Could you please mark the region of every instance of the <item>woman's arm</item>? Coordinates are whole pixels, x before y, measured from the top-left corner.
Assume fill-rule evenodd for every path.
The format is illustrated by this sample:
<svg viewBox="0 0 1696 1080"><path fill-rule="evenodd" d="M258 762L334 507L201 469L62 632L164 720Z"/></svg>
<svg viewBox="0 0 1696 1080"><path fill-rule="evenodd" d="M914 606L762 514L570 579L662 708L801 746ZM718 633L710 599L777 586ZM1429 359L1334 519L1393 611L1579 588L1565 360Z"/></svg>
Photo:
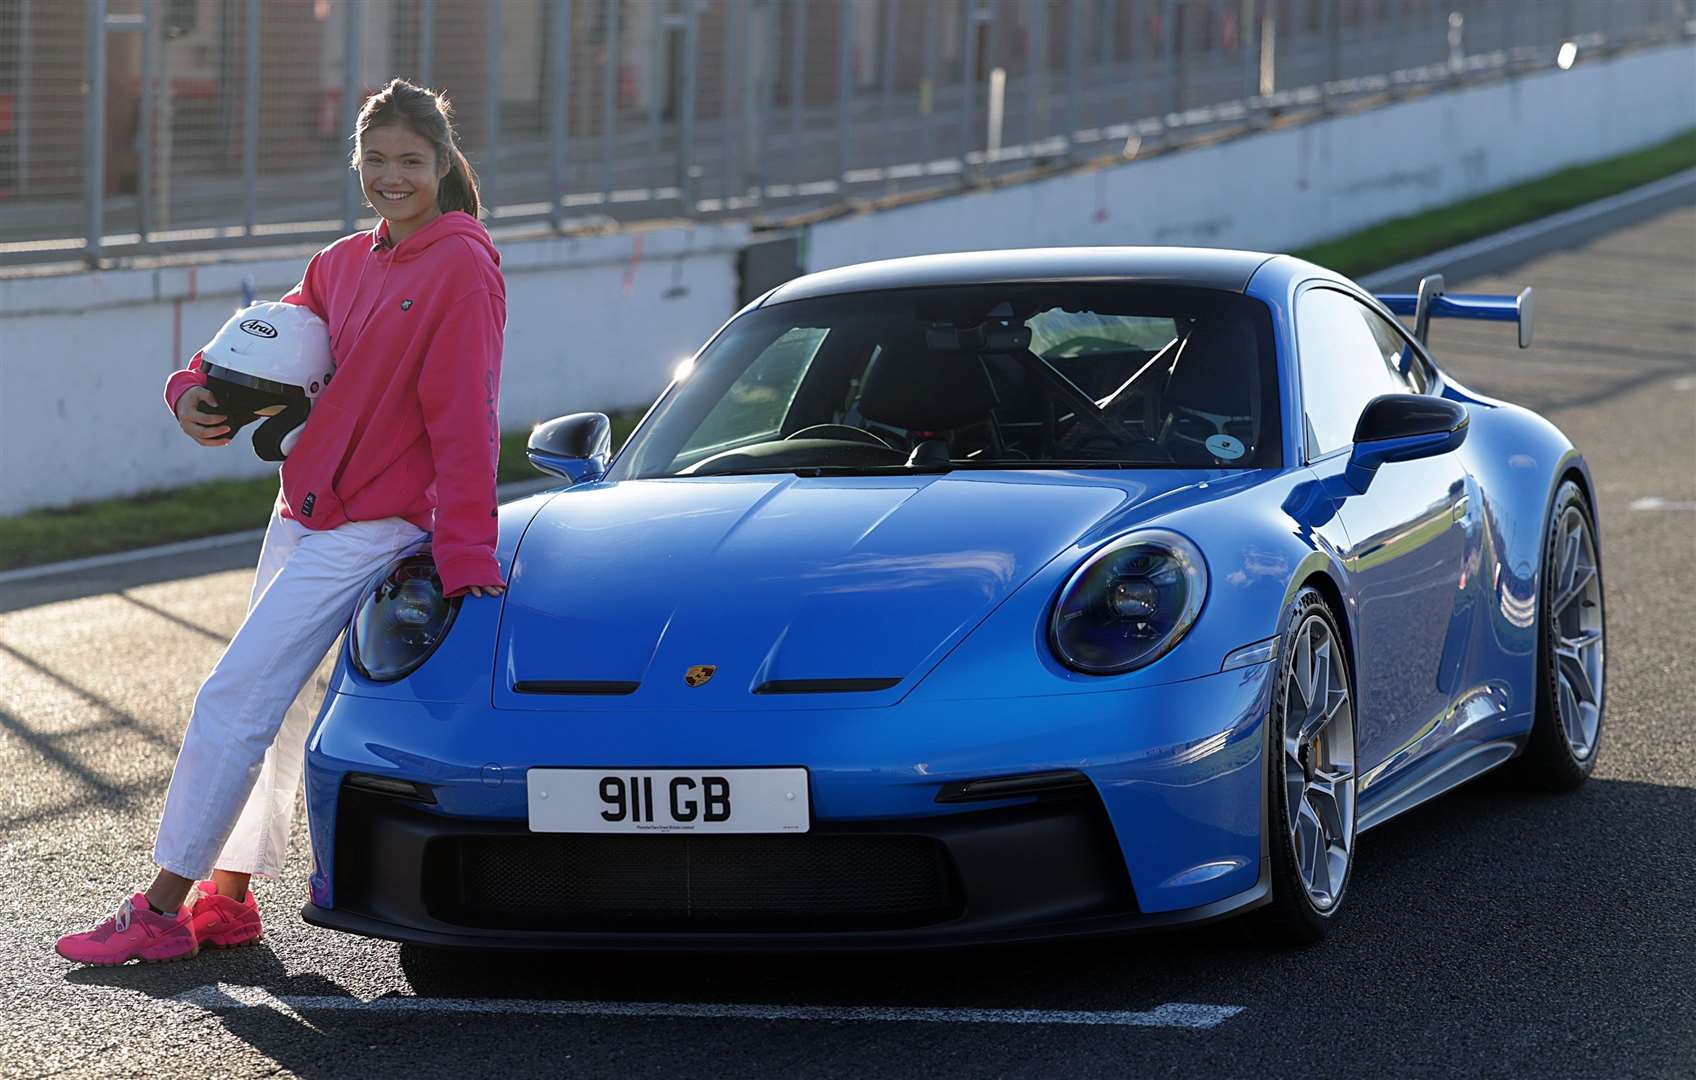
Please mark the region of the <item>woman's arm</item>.
<svg viewBox="0 0 1696 1080"><path fill-rule="evenodd" d="M432 337L419 378L418 391L435 466L437 501L432 549L445 594L453 596L473 586L504 586L494 553L498 535L496 479L499 450L498 394L505 319L504 298L490 290L480 289L454 300Z"/></svg>
<svg viewBox="0 0 1696 1080"><path fill-rule="evenodd" d="M299 305L308 308L328 325L330 321L328 311L320 291L317 287L318 269L325 252L321 250L310 259L300 282L281 298L281 302Z"/></svg>
<svg viewBox="0 0 1696 1080"><path fill-rule="evenodd" d="M188 390L206 385L207 377L202 368L202 354L198 351L190 361L187 368L172 373L168 378L164 394L164 399L168 409L176 416L180 399Z"/></svg>

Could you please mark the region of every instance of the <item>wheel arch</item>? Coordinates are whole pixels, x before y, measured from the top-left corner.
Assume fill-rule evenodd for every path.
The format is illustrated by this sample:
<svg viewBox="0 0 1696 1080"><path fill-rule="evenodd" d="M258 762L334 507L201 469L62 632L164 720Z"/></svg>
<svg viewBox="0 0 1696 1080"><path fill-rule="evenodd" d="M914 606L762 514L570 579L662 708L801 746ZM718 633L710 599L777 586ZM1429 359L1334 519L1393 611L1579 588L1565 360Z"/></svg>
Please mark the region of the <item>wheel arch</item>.
<svg viewBox="0 0 1696 1080"><path fill-rule="evenodd" d="M1358 687L1360 682L1356 659L1355 633L1341 587L1326 569L1315 568L1309 571L1291 592L1291 601L1304 588L1311 587L1321 595L1341 631L1341 637L1352 685Z"/></svg>

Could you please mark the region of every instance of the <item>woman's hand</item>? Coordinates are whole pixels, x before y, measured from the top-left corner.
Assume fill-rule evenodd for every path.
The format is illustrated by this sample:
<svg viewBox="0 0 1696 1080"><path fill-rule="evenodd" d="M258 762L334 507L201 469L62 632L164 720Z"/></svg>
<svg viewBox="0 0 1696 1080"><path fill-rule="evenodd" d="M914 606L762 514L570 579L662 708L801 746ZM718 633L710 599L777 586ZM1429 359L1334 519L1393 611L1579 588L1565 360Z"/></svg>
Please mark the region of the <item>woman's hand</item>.
<svg viewBox="0 0 1696 1080"><path fill-rule="evenodd" d="M215 411L219 406L212 392L204 387L194 387L183 393L176 404L176 416L184 432L200 445L212 447L229 445L232 435L226 416ZM197 406L203 402L211 411L201 411Z"/></svg>
<svg viewBox="0 0 1696 1080"><path fill-rule="evenodd" d="M479 597L485 596L494 597L499 597L504 591L504 587L500 586L477 586L473 585L467 587L469 595Z"/></svg>

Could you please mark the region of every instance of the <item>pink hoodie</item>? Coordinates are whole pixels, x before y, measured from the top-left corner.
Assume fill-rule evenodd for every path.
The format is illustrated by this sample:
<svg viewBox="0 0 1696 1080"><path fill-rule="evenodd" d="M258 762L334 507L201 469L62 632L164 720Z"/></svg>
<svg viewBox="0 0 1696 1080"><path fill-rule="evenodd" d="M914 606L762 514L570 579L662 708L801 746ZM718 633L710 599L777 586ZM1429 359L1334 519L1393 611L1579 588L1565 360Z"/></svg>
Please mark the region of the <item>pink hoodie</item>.
<svg viewBox="0 0 1696 1080"><path fill-rule="evenodd" d="M310 259L302 281L282 299L305 306L324 319L330 330L336 377L317 398L297 444L281 466L280 514L317 531L347 522L400 516L433 533L433 555L446 593L457 596L470 586L504 585L494 554L497 537L495 475L499 450L497 407L506 297L497 253L483 225L465 212L446 212L395 247L388 243L387 224L337 240ZM171 375L164 393L171 411L187 388L206 383L198 353L187 369Z"/></svg>

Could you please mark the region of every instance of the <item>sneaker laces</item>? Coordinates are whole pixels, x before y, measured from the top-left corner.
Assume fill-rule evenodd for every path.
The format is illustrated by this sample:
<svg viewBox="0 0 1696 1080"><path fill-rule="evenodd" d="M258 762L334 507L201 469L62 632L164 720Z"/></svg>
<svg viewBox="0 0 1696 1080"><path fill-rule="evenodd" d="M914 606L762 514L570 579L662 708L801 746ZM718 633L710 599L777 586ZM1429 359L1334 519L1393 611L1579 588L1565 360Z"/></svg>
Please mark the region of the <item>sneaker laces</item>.
<svg viewBox="0 0 1696 1080"><path fill-rule="evenodd" d="M119 933L125 932L130 926L133 914L132 898L127 897L122 900L113 916L115 931Z"/></svg>

